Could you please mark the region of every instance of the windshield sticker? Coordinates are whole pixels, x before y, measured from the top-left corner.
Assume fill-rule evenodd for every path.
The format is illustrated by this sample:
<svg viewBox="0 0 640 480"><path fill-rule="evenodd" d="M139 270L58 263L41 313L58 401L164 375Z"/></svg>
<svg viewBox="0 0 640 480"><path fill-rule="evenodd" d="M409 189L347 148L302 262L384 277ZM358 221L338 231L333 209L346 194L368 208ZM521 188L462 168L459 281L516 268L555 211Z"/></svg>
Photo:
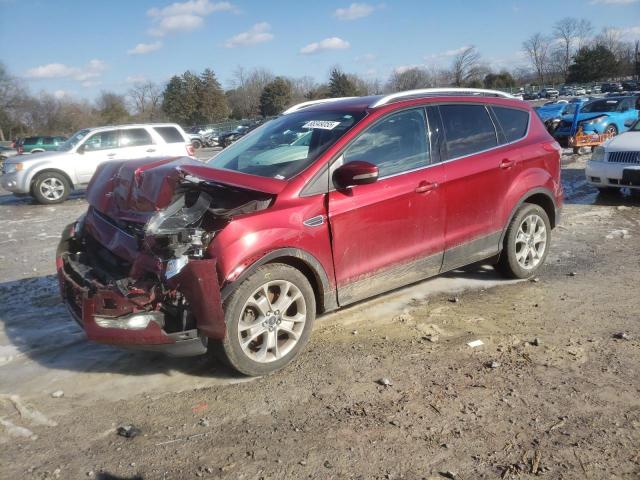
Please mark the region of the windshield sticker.
<svg viewBox="0 0 640 480"><path fill-rule="evenodd" d="M315 129L332 130L342 122L330 121L309 121L303 125L302 128L309 129Z"/></svg>

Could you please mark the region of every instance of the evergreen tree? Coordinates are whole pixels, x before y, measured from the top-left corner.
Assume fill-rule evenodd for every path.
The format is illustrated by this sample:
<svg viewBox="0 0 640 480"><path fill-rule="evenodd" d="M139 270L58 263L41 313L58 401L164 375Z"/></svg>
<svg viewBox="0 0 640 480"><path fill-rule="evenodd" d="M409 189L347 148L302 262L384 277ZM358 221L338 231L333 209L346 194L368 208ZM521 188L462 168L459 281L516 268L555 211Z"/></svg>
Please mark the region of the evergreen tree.
<svg viewBox="0 0 640 480"><path fill-rule="evenodd" d="M186 96L186 88L184 80L181 76L173 76L166 85L163 95L162 109L171 121L185 125L186 125L189 117L189 113L186 109L186 105L183 98Z"/></svg>
<svg viewBox="0 0 640 480"><path fill-rule="evenodd" d="M567 80L570 83L585 83L613 77L618 73L618 63L613 52L603 45L597 45L591 48L586 47L579 50L574 59L574 63L569 66L569 74Z"/></svg>
<svg viewBox="0 0 640 480"><path fill-rule="evenodd" d="M273 116L280 113L291 103L292 89L290 82L282 77L276 77L274 80L265 86L260 97L260 111L263 116Z"/></svg>
<svg viewBox="0 0 640 480"><path fill-rule="evenodd" d="M348 75L337 68L333 68L330 74L329 87L330 97L345 97L358 96L359 94L357 87L349 78Z"/></svg>
<svg viewBox="0 0 640 480"><path fill-rule="evenodd" d="M198 101L199 99L199 113L205 122L210 123L227 118L229 114L228 102L224 92L213 71L207 68L200 76Z"/></svg>

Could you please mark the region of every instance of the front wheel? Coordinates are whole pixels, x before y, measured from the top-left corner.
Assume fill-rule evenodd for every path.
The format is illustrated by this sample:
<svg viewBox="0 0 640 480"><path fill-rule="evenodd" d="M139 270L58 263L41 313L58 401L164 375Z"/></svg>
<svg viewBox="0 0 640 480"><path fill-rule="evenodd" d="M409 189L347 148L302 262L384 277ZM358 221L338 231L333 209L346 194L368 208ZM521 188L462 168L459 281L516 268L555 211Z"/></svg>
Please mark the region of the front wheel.
<svg viewBox="0 0 640 480"><path fill-rule="evenodd" d="M499 271L509 278L517 278L521 279L528 278L534 275L544 262L548 252L551 228L547 213L538 205L525 203L518 210L508 226L504 242L503 250L496 266Z"/></svg>
<svg viewBox="0 0 640 480"><path fill-rule="evenodd" d="M192 143L192 147L197 150L198 148L199 150L202 146L202 142L198 140L193 140Z"/></svg>
<svg viewBox="0 0 640 480"><path fill-rule="evenodd" d="M69 182L62 174L55 172L45 172L37 175L37 176L33 185L32 194L37 201L42 204L53 204L63 202L68 197L71 188Z"/></svg>
<svg viewBox="0 0 640 480"><path fill-rule="evenodd" d="M613 136L616 136L618 133L617 127L613 124L609 125L608 125L605 130L605 134L609 134Z"/></svg>
<svg viewBox="0 0 640 480"><path fill-rule="evenodd" d="M212 349L223 357L234 369L248 376L260 376L269 374L281 369L297 357L309 339L315 317L316 306L314 292L306 277L299 270L284 264L268 264L260 267L252 274L233 292L225 303L226 336L221 342L211 344Z"/></svg>

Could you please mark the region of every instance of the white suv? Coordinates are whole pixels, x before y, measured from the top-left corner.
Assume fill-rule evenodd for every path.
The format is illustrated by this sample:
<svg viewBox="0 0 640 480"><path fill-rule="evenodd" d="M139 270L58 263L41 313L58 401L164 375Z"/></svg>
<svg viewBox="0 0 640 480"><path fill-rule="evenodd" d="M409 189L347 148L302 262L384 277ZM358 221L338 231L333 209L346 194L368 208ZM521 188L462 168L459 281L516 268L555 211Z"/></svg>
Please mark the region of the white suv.
<svg viewBox="0 0 640 480"><path fill-rule="evenodd" d="M39 203L46 204L58 203L64 201L72 190L83 187L88 183L99 165L105 161L114 160L187 156L193 157L194 153L190 140L181 127L175 124L137 124L83 129L73 135L55 151L32 154L27 157L17 156L5 161L0 179L0 187L18 194L31 194Z"/></svg>

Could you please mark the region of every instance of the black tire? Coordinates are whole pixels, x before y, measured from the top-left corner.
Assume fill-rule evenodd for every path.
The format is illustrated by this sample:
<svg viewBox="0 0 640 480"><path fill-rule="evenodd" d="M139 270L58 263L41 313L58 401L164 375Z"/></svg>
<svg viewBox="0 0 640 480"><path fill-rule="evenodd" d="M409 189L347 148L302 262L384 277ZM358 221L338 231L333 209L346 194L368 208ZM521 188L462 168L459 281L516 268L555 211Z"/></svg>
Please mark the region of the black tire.
<svg viewBox="0 0 640 480"><path fill-rule="evenodd" d="M617 127L613 124L611 124L607 126L604 133L612 133L614 137L615 136L618 134L618 131Z"/></svg>
<svg viewBox="0 0 640 480"><path fill-rule="evenodd" d="M316 308L314 291L306 277L298 270L288 265L275 263L261 266L238 286L225 301L224 305L226 328L226 336L222 341L209 343L212 353L242 374L249 376L261 376L273 373L283 368L296 358L307 343L310 336L315 318ZM240 342L239 326L242 318L244 320L251 307L244 308L246 303L251 297L254 292L267 282L287 281L294 285L302 295L306 312L306 319L298 335L297 341L289 351L281 357L273 359L267 362L259 362L250 357L243 349ZM263 349L267 333L265 332L249 345L249 348L258 348L260 353ZM286 339L292 338L285 332L279 335L286 335ZM259 314L257 310L253 309L254 314ZM267 352L270 357L275 353ZM276 326L275 334L278 335L278 331ZM256 328L261 328L256 322ZM249 338L250 334L243 338ZM280 337L276 337L278 343Z"/></svg>
<svg viewBox="0 0 640 480"><path fill-rule="evenodd" d="M70 193L71 187L69 182L63 174L55 172L42 172L35 177L32 189L32 195L38 203L45 204L55 204L63 202L66 200ZM60 185L61 190L56 189L56 194L46 195L47 189L44 185L47 184L55 184L56 186Z"/></svg>
<svg viewBox="0 0 640 480"><path fill-rule="evenodd" d="M198 140L193 140L192 143L192 147L195 149L200 149L202 147L202 143Z"/></svg>
<svg viewBox="0 0 640 480"><path fill-rule="evenodd" d="M508 278L524 279L534 276L544 262L548 253L551 237L551 231L550 222L547 214L543 208L536 204L524 203L516 212L508 226L504 240L504 244L496 269ZM536 216L540 218L544 225L546 236L543 252L540 256L536 264L530 268L523 267L518 261L517 257L518 251L516 243L516 239L519 230L524 221L531 216Z"/></svg>

